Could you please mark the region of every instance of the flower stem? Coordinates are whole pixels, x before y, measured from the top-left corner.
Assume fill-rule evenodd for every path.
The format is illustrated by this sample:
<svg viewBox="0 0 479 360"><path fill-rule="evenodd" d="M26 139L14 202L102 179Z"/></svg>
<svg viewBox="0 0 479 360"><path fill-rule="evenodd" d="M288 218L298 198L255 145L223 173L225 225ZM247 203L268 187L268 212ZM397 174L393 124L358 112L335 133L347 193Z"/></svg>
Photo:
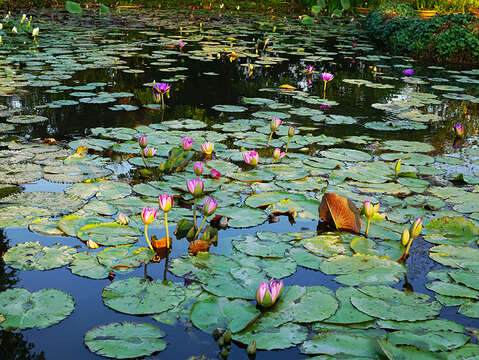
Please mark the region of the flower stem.
<svg viewBox="0 0 479 360"><path fill-rule="evenodd" d="M145 229L144 231L146 240L149 246L149 247L153 252L154 250L149 239L147 231L147 225L145 225Z"/></svg>
<svg viewBox="0 0 479 360"><path fill-rule="evenodd" d="M412 244L414 238L411 238L406 248L405 253L406 256L409 255L410 248Z"/></svg>
<svg viewBox="0 0 479 360"><path fill-rule="evenodd" d="M164 97L163 93L161 93L161 97L162 109L164 109Z"/></svg>
<svg viewBox="0 0 479 360"><path fill-rule="evenodd" d="M291 138L292 137L288 137L288 140L286 145L285 152L287 153L289 145Z"/></svg>
<svg viewBox="0 0 479 360"><path fill-rule="evenodd" d="M196 214L196 197L194 198L193 207L193 216L194 228L195 230L197 226L196 223L197 225Z"/></svg>
<svg viewBox="0 0 479 360"><path fill-rule="evenodd" d="M167 247L169 250L170 246L170 241L168 228L167 217L167 212L164 213L165 217L165 223L166 239Z"/></svg>
<svg viewBox="0 0 479 360"><path fill-rule="evenodd" d="M207 217L205 216L199 228L194 237L194 239L195 241L198 236L201 230L201 229L206 221Z"/></svg>
<svg viewBox="0 0 479 360"><path fill-rule="evenodd" d="M146 159L145 159L143 151L140 151L140 152L142 159L143 162L146 168L150 168L149 167L146 162Z"/></svg>
<svg viewBox="0 0 479 360"><path fill-rule="evenodd" d="M272 136L274 132L272 131L270 134L267 144L268 147L270 144L270 142L272 138Z"/></svg>
<svg viewBox="0 0 479 360"><path fill-rule="evenodd" d="M325 100L326 92L327 81L324 81L323 97Z"/></svg>
<svg viewBox="0 0 479 360"><path fill-rule="evenodd" d="M366 226L365 236L368 237L368 235L370 224L371 218L368 218L367 227Z"/></svg>

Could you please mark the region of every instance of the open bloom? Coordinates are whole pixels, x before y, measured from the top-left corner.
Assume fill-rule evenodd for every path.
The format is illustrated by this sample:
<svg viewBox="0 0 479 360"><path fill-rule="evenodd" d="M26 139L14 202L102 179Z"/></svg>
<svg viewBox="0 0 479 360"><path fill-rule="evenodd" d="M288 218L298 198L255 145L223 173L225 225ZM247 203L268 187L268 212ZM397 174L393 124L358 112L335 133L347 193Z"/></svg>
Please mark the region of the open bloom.
<svg viewBox="0 0 479 360"><path fill-rule="evenodd" d="M163 194L159 195L159 205L162 210L166 213L171 209L173 204L173 200L172 196L165 193L166 194Z"/></svg>
<svg viewBox="0 0 479 360"><path fill-rule="evenodd" d="M256 298L258 305L264 308L267 308L272 306L282 294L284 288L283 281L276 281L272 278L269 284L261 282L259 287L257 291Z"/></svg>
<svg viewBox="0 0 479 360"><path fill-rule="evenodd" d="M403 74L407 76L412 76L414 73L414 69L410 68L403 70Z"/></svg>
<svg viewBox="0 0 479 360"><path fill-rule="evenodd" d="M330 73L326 72L324 72L320 74L321 78L324 82L326 82L331 81L334 77L334 75Z"/></svg>
<svg viewBox="0 0 479 360"><path fill-rule="evenodd" d="M274 132L278 129L282 122L282 120L278 118L272 118L270 125L270 128L272 132Z"/></svg>
<svg viewBox="0 0 479 360"><path fill-rule="evenodd" d="M158 149L151 147L153 148L144 148L143 150L145 158L146 157L153 157L155 154L157 150Z"/></svg>
<svg viewBox="0 0 479 360"><path fill-rule="evenodd" d="M463 137L464 133L464 131L462 125L458 123L456 123L454 127L454 131L456 136L459 137Z"/></svg>
<svg viewBox="0 0 479 360"><path fill-rule="evenodd" d="M201 161L197 161L194 165L194 166L193 170L196 176L201 176L203 174L204 168L203 170L203 165Z"/></svg>
<svg viewBox="0 0 479 360"><path fill-rule="evenodd" d="M147 147L147 140L146 136L140 136L139 141L139 146L143 149Z"/></svg>
<svg viewBox="0 0 479 360"><path fill-rule="evenodd" d="M150 225L155 219L157 215L158 211L156 208L143 208L142 212L141 213L141 218L145 225Z"/></svg>
<svg viewBox="0 0 479 360"><path fill-rule="evenodd" d="M207 217L211 215L215 212L217 207L217 203L214 199L210 198L207 198L204 203L202 210L203 210L203 214Z"/></svg>
<svg viewBox="0 0 479 360"><path fill-rule="evenodd" d="M314 67L310 65L302 71L306 72L307 75L311 75L314 71Z"/></svg>
<svg viewBox="0 0 479 360"><path fill-rule="evenodd" d="M210 142L206 142L202 144L201 143L201 148L202 152L206 154L207 155L211 155L214 150L214 144Z"/></svg>
<svg viewBox="0 0 479 360"><path fill-rule="evenodd" d="M170 89L170 85L167 83L161 82L163 83L155 83L154 81L153 85L154 91L155 89L158 93L163 94L167 93Z"/></svg>
<svg viewBox="0 0 479 360"><path fill-rule="evenodd" d="M196 178L192 180L187 180L186 182L188 190L193 196L197 197L201 195L203 193L204 185L201 179L197 178Z"/></svg>
<svg viewBox="0 0 479 360"><path fill-rule="evenodd" d="M221 177L221 173L217 170L216 169L212 169L210 173L211 174L211 178L212 177L215 179L219 179Z"/></svg>
<svg viewBox="0 0 479 360"><path fill-rule="evenodd" d="M273 157L275 161L276 160L283 158L286 154L286 152L281 152L281 149L280 148L276 148L273 153Z"/></svg>
<svg viewBox="0 0 479 360"><path fill-rule="evenodd" d="M194 140L190 138L187 136L186 136L182 138L181 143L184 150L186 151L190 150L193 145Z"/></svg>
<svg viewBox="0 0 479 360"><path fill-rule="evenodd" d="M185 43L183 41L180 41L178 42L178 46L181 50L185 45Z"/></svg>
<svg viewBox="0 0 479 360"><path fill-rule="evenodd" d="M247 163L249 165L255 166L258 164L259 160L259 155L255 150L251 150L251 151L248 152L248 151L242 153L243 158L246 164Z"/></svg>

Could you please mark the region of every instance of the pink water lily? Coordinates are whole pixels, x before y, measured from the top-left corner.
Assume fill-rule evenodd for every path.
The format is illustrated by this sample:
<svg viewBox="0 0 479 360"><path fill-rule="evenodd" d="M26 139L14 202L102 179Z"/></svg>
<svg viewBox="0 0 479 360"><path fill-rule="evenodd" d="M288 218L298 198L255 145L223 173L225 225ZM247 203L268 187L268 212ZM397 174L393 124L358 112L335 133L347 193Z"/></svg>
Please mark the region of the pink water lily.
<svg viewBox="0 0 479 360"><path fill-rule="evenodd" d="M414 73L414 69L410 68L403 70L403 74L407 76L412 76Z"/></svg>
<svg viewBox="0 0 479 360"><path fill-rule="evenodd" d="M141 215L142 221L143 221L145 225L150 225L155 219L157 215L158 211L158 209L154 208L143 208Z"/></svg>
<svg viewBox="0 0 479 360"><path fill-rule="evenodd" d="M173 198L172 196L165 193L166 194L163 194L159 195L159 205L162 210L166 213L167 212L172 208L173 202Z"/></svg>
<svg viewBox="0 0 479 360"><path fill-rule="evenodd" d="M243 158L246 164L250 165L255 166L258 164L259 160L259 155L255 150L251 150L251 151L248 152L248 151L242 153Z"/></svg>
<svg viewBox="0 0 479 360"><path fill-rule="evenodd" d="M170 89L171 86L167 83L161 82L163 83L157 83L153 82L153 89L157 91L158 93L163 94L167 93Z"/></svg>
<svg viewBox="0 0 479 360"><path fill-rule="evenodd" d="M295 132L295 128L292 126L290 126L288 130L288 137L290 137L290 138L294 136Z"/></svg>
<svg viewBox="0 0 479 360"><path fill-rule="evenodd" d="M178 47L181 49L186 45L183 41L179 41L178 43Z"/></svg>
<svg viewBox="0 0 479 360"><path fill-rule="evenodd" d="M203 163L201 161L197 161L194 165L193 170L196 176L200 176L202 175L204 170L203 167Z"/></svg>
<svg viewBox="0 0 479 360"><path fill-rule="evenodd" d="M191 149L193 145L194 142L195 141L187 136L186 136L182 138L181 143L184 150L187 151Z"/></svg>
<svg viewBox="0 0 479 360"><path fill-rule="evenodd" d="M147 147L147 140L146 136L140 136L139 141L139 146L143 149Z"/></svg>
<svg viewBox="0 0 479 360"><path fill-rule="evenodd" d="M210 173L211 177L215 179L219 179L221 177L221 173L217 170L216 169L212 169Z"/></svg>
<svg viewBox="0 0 479 360"><path fill-rule="evenodd" d="M281 149L280 148L276 148L273 153L273 157L275 161L284 157L287 153L285 152L281 152Z"/></svg>
<svg viewBox="0 0 479 360"><path fill-rule="evenodd" d="M326 72L322 72L320 76L321 78L324 82L328 82L332 80L333 80L334 76L333 74Z"/></svg>
<svg viewBox="0 0 479 360"><path fill-rule="evenodd" d="M272 278L269 284L267 283L261 282L256 294L256 298L258 305L264 308L267 308L272 306L282 294L284 288L283 281L276 281Z"/></svg>
<svg viewBox="0 0 479 360"><path fill-rule="evenodd" d="M282 120L278 118L272 118L271 122L270 123L270 128L272 132L274 132L278 129L282 122Z"/></svg>
<svg viewBox="0 0 479 360"><path fill-rule="evenodd" d="M207 217L213 214L216 210L218 204L217 203L214 199L210 198L208 198L205 200L202 210L203 208L203 214Z"/></svg>
<svg viewBox="0 0 479 360"><path fill-rule="evenodd" d="M196 178L192 180L187 180L186 182L188 190L193 196L197 197L201 195L203 193L204 185L201 179L197 178Z"/></svg>
<svg viewBox="0 0 479 360"><path fill-rule="evenodd" d="M153 157L157 151L157 149L152 147L153 148L144 148L143 150L145 158L146 157Z"/></svg>
<svg viewBox="0 0 479 360"><path fill-rule="evenodd" d="M214 150L214 144L210 142L206 142L202 144L201 145L201 151L207 155L211 155Z"/></svg>

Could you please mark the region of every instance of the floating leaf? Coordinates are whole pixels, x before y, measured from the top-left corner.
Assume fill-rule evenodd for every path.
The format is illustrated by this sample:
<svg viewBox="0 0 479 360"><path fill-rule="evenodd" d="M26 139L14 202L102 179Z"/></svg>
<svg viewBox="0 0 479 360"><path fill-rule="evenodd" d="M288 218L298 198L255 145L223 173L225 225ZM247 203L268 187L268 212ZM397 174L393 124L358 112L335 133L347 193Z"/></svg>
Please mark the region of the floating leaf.
<svg viewBox="0 0 479 360"><path fill-rule="evenodd" d="M351 231L355 233L360 233L361 229L361 220L358 210L352 201L343 196L333 193L324 193L321 203L318 210L321 219L339 230Z"/></svg>

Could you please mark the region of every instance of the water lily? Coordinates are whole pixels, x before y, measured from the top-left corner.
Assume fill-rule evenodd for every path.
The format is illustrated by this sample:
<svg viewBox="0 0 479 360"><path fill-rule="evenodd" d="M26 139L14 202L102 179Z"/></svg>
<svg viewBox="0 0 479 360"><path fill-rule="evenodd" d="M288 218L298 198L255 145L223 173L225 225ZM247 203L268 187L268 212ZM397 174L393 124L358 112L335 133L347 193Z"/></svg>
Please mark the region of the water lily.
<svg viewBox="0 0 479 360"><path fill-rule="evenodd" d="M405 246L409 243L410 239L410 233L408 229L406 228L404 228L403 231L401 238L401 242L403 246Z"/></svg>
<svg viewBox="0 0 479 360"><path fill-rule="evenodd" d="M32 34L33 38L36 39L36 38L39 34L39 27L37 27L33 29Z"/></svg>
<svg viewBox="0 0 479 360"><path fill-rule="evenodd" d="M199 197L203 192L204 186L203 182L200 178L196 178L192 180L187 180L186 182L188 190L194 197Z"/></svg>
<svg viewBox="0 0 479 360"><path fill-rule="evenodd" d="M407 76L412 76L414 73L414 69L410 68L403 70L403 74Z"/></svg>
<svg viewBox="0 0 479 360"><path fill-rule="evenodd" d="M285 152L289 151L288 150L289 144L291 140L292 136L293 137L295 133L295 128L292 126L290 126L288 130L288 140L286 145Z"/></svg>
<svg viewBox="0 0 479 360"><path fill-rule="evenodd" d="M166 242L167 248L171 247L168 228L167 215L168 211L170 211L172 207L173 203L173 198L172 196L165 193L166 194L163 194L159 195L159 205L162 210L163 210L165 218L165 222Z"/></svg>
<svg viewBox="0 0 479 360"><path fill-rule="evenodd" d="M194 165L193 170L196 176L198 176L198 177L202 175L204 170L203 167L203 163L201 161L197 161Z"/></svg>
<svg viewBox="0 0 479 360"><path fill-rule="evenodd" d="M256 298L257 302L261 307L266 308L270 307L275 304L278 298L282 295L284 287L283 285L283 281L275 281L273 277L269 283L261 282L256 294Z"/></svg>
<svg viewBox="0 0 479 360"><path fill-rule="evenodd" d="M310 65L307 68L303 69L303 73L304 71L307 75L311 75L314 71L314 67Z"/></svg>
<svg viewBox="0 0 479 360"><path fill-rule="evenodd" d="M324 98L325 96L327 83L332 80L333 80L334 76L333 74L326 72L322 72L320 76L324 83L323 96Z"/></svg>
<svg viewBox="0 0 479 360"><path fill-rule="evenodd" d="M286 155L286 152L281 152L281 150L280 148L276 148L273 152L273 164L276 160L281 159Z"/></svg>
<svg viewBox="0 0 479 360"><path fill-rule="evenodd" d="M25 14L23 14L21 19L20 22L22 25L24 23L27 17L27 15Z"/></svg>
<svg viewBox="0 0 479 360"><path fill-rule="evenodd" d="M411 238L415 238L415 237L419 236L420 233L422 229L422 218L421 218L416 219L416 220L411 227L410 231L411 235Z"/></svg>
<svg viewBox="0 0 479 360"><path fill-rule="evenodd" d="M145 237L150 249L154 251L148 236L147 229L148 225L150 225L155 219L157 215L158 211L156 208L143 208L141 215L142 221L144 222L145 226Z"/></svg>
<svg viewBox="0 0 479 360"><path fill-rule="evenodd" d="M365 235L367 238L368 234L370 225L370 222L375 213L374 207L370 201L365 201L364 204L364 213L367 219L367 226L365 231Z"/></svg>
<svg viewBox="0 0 479 360"><path fill-rule="evenodd" d="M463 137L464 133L464 131L462 125L458 123L457 122L454 126L454 131L456 136L459 137Z"/></svg>
<svg viewBox="0 0 479 360"><path fill-rule="evenodd" d="M17 29L17 28L15 25L12 29L12 33L15 34L18 32Z"/></svg>
<svg viewBox="0 0 479 360"><path fill-rule="evenodd" d="M150 148L145 148L143 149L143 153L145 157L152 157L156 154L157 150L157 149L152 147Z"/></svg>
<svg viewBox="0 0 479 360"><path fill-rule="evenodd" d="M121 225L128 225L130 221L130 219L122 212L121 211L115 220L115 222Z"/></svg>
<svg viewBox="0 0 479 360"><path fill-rule="evenodd" d="M194 142L195 141L187 136L186 136L182 138L181 143L184 150L187 151L191 149L193 145Z"/></svg>
<svg viewBox="0 0 479 360"><path fill-rule="evenodd" d="M252 151L247 151L242 153L243 158L246 164L253 166L255 166L258 164L259 160L259 154L254 150L250 150Z"/></svg>
<svg viewBox="0 0 479 360"><path fill-rule="evenodd" d="M161 99L162 108L164 108L164 94L168 95L171 87L168 83L161 82L163 83L157 83L153 80L153 88L156 92L154 94L155 101L158 103Z"/></svg>
<svg viewBox="0 0 479 360"><path fill-rule="evenodd" d="M397 181L399 174L401 166L401 159L399 159L396 161L395 168L395 177Z"/></svg>
<svg viewBox="0 0 479 360"><path fill-rule="evenodd" d="M201 151L208 156L210 156L214 150L214 144L210 142L206 142L202 144L201 145Z"/></svg>
<svg viewBox="0 0 479 360"><path fill-rule="evenodd" d="M214 199L210 198L207 198L204 203L202 209L203 214L204 216L203 220L194 237L194 239L196 239L200 233L201 230L207 219L210 215L214 214L217 208L217 203Z"/></svg>
<svg viewBox="0 0 479 360"><path fill-rule="evenodd" d="M355 41L353 41L352 46L355 47L359 44Z"/></svg>
<svg viewBox="0 0 479 360"><path fill-rule="evenodd" d="M410 248L415 237L419 236L421 232L422 228L422 218L417 218L413 224L411 226L410 230L404 229L401 241L404 246L406 246L405 252L403 254L398 261L404 261L408 258L410 250Z"/></svg>
<svg viewBox="0 0 479 360"><path fill-rule="evenodd" d="M146 136L140 136L139 141L138 139L139 143L139 147L140 145L141 149L143 149L147 147L147 140Z"/></svg>
<svg viewBox="0 0 479 360"><path fill-rule="evenodd" d="M269 146L270 142L275 131L278 129L282 122L282 120L278 118L272 118L270 123L270 127L271 131L268 141L267 146Z"/></svg>
<svg viewBox="0 0 479 360"><path fill-rule="evenodd" d="M186 45L183 41L179 41L178 44L178 48L179 46L180 50Z"/></svg>
<svg viewBox="0 0 479 360"><path fill-rule="evenodd" d="M211 177L215 179L219 179L221 177L221 173L217 170L216 169L212 169L210 173Z"/></svg>

